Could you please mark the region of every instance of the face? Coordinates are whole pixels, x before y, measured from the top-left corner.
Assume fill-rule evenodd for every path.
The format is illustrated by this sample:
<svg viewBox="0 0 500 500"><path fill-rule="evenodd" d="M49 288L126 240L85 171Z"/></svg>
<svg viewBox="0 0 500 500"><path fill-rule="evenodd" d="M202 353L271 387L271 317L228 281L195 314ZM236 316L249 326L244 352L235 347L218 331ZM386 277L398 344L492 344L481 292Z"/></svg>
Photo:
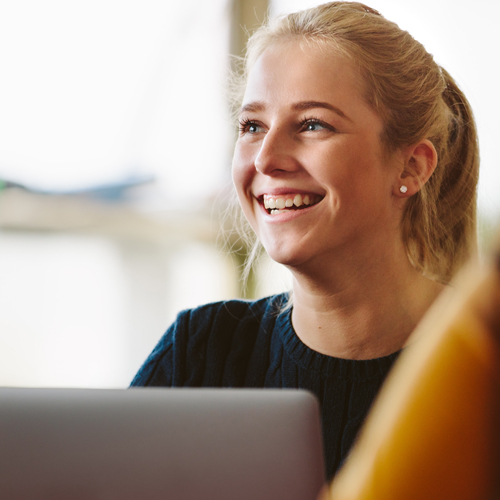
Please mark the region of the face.
<svg viewBox="0 0 500 500"><path fill-rule="evenodd" d="M395 179L395 169L390 168L380 140L383 125L380 119L363 100L363 82L352 64L340 55L313 47L301 48L295 41L267 48L251 69L240 114L240 130L233 161L233 179L244 214L269 254L276 261L292 267L298 267L319 258L333 257L343 251L353 252L360 246L371 244L370 238L379 238L388 226L394 227L394 209L392 192Z"/></svg>

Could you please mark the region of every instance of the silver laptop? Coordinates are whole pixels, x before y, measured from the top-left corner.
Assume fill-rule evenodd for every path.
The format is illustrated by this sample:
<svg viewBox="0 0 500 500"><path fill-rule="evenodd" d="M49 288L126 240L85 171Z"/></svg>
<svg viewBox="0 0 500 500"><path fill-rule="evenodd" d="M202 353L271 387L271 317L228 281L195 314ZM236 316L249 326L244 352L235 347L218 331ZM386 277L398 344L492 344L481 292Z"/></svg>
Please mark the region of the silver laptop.
<svg viewBox="0 0 500 500"><path fill-rule="evenodd" d="M124 390L72 389L30 389L0 388L0 499L5 500L119 500L226 500L315 500L324 482L324 472L318 401L308 392L293 390L212 389L173 389L139 388Z"/></svg>

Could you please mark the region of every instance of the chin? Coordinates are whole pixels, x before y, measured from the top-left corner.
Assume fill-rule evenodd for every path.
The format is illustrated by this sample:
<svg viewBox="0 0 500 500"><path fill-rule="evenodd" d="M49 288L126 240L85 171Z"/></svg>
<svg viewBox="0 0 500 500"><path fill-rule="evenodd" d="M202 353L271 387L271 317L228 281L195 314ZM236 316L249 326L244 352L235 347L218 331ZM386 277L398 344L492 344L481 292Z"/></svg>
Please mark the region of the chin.
<svg viewBox="0 0 500 500"><path fill-rule="evenodd" d="M270 248L266 246L264 248L271 259L276 262L285 266L290 267L295 267L299 265L305 261L305 256L301 255L294 251L286 250L283 248Z"/></svg>

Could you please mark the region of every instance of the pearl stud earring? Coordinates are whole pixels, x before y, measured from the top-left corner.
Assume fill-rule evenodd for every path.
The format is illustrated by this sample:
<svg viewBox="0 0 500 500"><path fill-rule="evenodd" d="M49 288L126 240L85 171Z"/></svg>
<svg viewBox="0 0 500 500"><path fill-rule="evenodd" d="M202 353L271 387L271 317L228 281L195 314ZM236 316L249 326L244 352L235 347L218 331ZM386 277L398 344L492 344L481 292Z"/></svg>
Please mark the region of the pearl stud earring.
<svg viewBox="0 0 500 500"><path fill-rule="evenodd" d="M406 193L408 188L406 187L408 186L402 185L400 188L400 192L404 194L405 193Z"/></svg>

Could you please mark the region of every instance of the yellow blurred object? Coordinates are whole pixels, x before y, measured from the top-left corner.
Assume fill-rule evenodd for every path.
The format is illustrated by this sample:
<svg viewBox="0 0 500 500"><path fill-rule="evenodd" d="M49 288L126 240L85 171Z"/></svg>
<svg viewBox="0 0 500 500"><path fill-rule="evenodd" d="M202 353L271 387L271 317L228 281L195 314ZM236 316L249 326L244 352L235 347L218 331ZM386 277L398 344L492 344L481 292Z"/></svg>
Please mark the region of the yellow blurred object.
<svg viewBox="0 0 500 500"><path fill-rule="evenodd" d="M410 344L401 355L382 390L352 452L343 468L321 496L321 500L448 500L489 500L498 497L499 466L500 400L500 256L498 255L485 266L471 265L458 280L456 288L448 290L434 305L413 335Z"/></svg>

